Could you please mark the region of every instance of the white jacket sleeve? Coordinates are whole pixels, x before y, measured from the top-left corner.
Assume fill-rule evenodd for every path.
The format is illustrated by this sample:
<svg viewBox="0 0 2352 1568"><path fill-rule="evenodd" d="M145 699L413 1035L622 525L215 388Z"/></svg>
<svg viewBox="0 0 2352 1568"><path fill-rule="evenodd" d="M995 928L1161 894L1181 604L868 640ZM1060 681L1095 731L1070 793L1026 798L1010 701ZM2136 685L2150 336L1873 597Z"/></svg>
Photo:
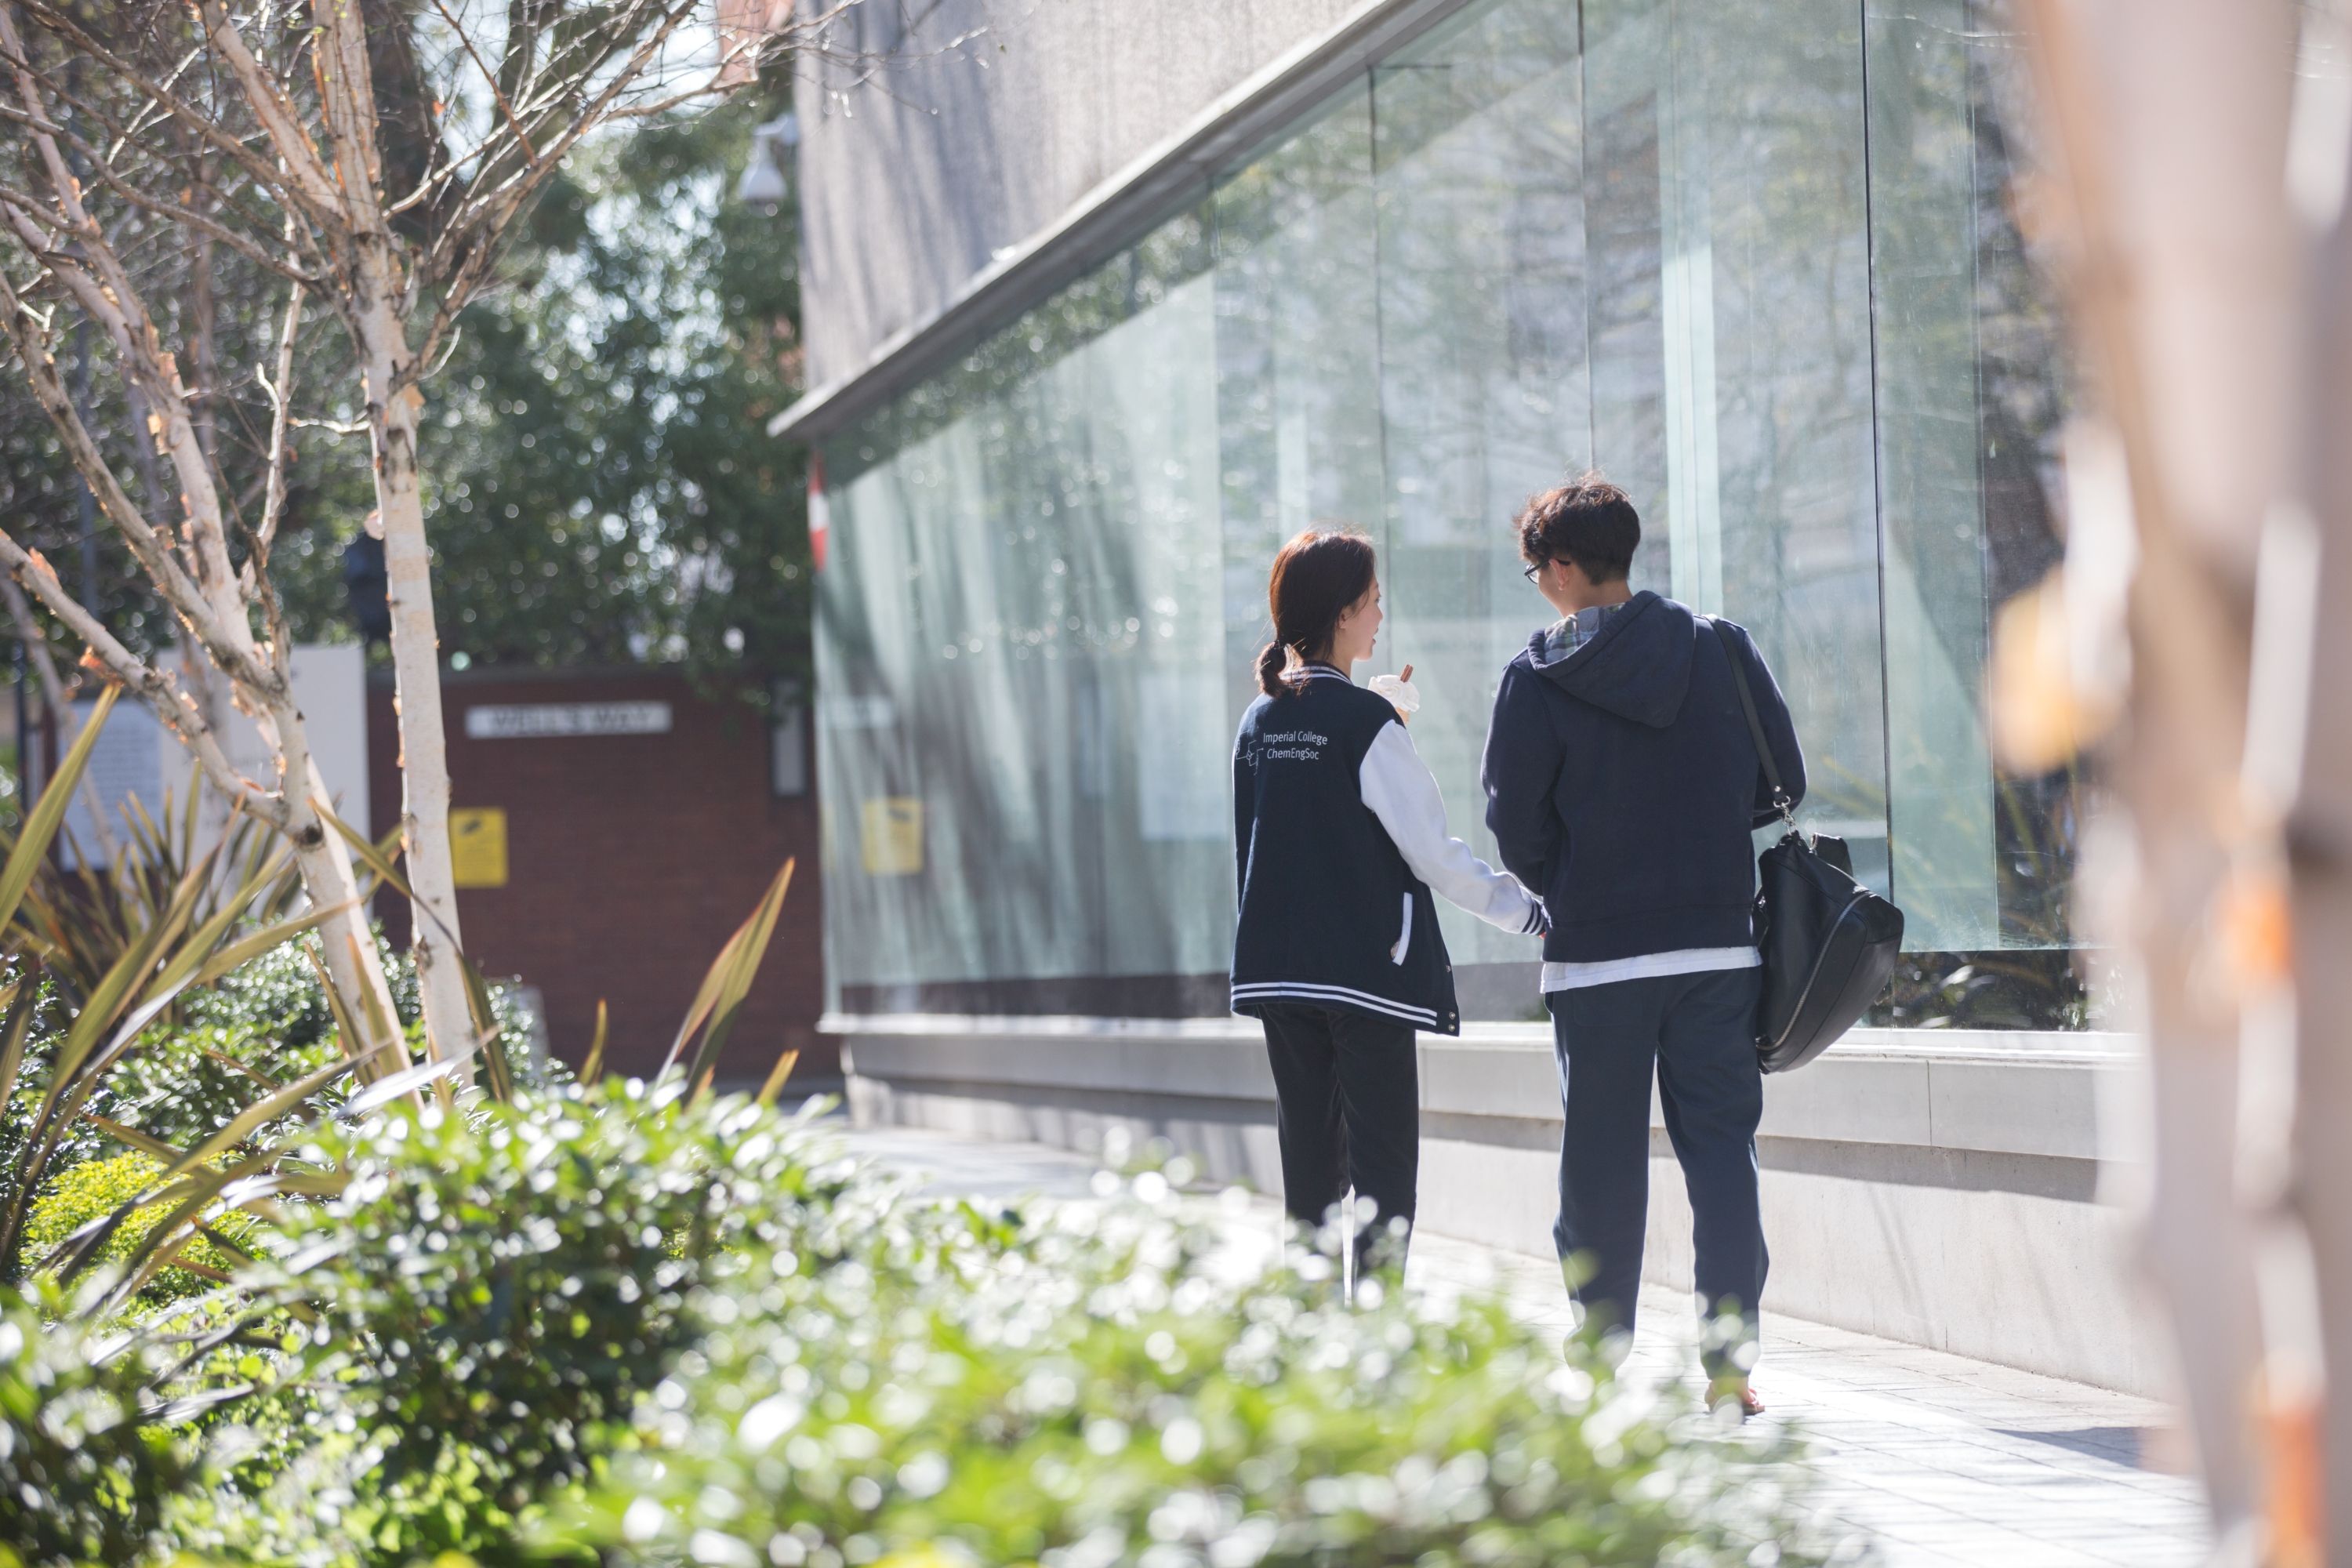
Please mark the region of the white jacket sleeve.
<svg viewBox="0 0 2352 1568"><path fill-rule="evenodd" d="M1402 724L1386 724L1368 750L1360 769L1360 793L1366 806L1375 814L1413 873L1444 898L1502 930L1530 934L1542 928L1542 904L1516 878L1480 860L1462 839L1448 835L1441 791Z"/></svg>

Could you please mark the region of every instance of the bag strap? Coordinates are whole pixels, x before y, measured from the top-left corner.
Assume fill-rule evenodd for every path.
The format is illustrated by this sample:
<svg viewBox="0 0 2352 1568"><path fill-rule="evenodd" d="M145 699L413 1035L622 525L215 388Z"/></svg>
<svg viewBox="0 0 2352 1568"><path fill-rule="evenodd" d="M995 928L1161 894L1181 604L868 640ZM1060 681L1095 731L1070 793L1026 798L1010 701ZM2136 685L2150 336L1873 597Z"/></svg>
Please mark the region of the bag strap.
<svg viewBox="0 0 2352 1568"><path fill-rule="evenodd" d="M1772 801L1790 828L1794 828L1792 805L1783 786L1774 756L1761 721L1735 639L1723 619L1709 616L1708 620L1726 656L1739 702L1759 756L1761 769L1772 793Z"/></svg>

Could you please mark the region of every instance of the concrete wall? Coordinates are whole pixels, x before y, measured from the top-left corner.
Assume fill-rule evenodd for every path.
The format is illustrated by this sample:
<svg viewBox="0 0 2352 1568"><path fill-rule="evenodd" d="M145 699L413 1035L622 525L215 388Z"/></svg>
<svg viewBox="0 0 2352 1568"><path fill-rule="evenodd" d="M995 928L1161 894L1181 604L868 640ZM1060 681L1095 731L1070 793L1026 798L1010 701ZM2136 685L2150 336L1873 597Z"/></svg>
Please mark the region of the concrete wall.
<svg viewBox="0 0 2352 1568"><path fill-rule="evenodd" d="M1926 1048L1900 1031L1861 1032L1800 1073L1769 1079L1761 1140L1767 1235L1773 1257L1766 1309L2110 1387L2158 1394L2172 1382L2151 1320L2125 1272L2121 1215L2097 1203L2097 1100L2129 1059L2116 1041L2095 1038L2021 1050L2020 1037L1958 1036ZM828 1019L846 1047L851 1108L862 1123L920 1125L1088 1149L1112 1126L1170 1139L1215 1176L1280 1191L1270 1079L1256 1029L1243 1021L908 1018ZM1462 1041L1423 1040L1421 1224L1437 1232L1549 1256L1560 1125L1553 1058L1541 1027L1474 1025ZM1690 1217L1654 1107L1648 1276L1675 1284L1688 1281Z"/></svg>
<svg viewBox="0 0 2352 1568"><path fill-rule="evenodd" d="M1363 0L944 0L932 6L866 5L850 9L835 30L834 51L866 59L806 59L796 88L809 385L822 387L852 374L884 341L936 313L998 255L1039 233L1081 198L1181 129L1262 68L1365 8ZM908 12L921 12L919 26L903 31Z"/></svg>

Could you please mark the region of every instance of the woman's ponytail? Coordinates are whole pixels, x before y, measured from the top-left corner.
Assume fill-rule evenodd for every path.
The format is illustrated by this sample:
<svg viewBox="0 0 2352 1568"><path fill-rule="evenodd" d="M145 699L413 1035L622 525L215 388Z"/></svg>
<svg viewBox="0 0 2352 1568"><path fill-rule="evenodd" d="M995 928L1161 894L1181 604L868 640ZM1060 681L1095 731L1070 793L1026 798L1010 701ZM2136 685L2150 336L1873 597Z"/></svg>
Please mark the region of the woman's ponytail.
<svg viewBox="0 0 2352 1568"><path fill-rule="evenodd" d="M1286 689L1283 678L1287 661L1287 650L1280 641L1272 641L1260 650L1257 659L1257 683L1261 691L1269 696L1280 695Z"/></svg>
<svg viewBox="0 0 2352 1568"><path fill-rule="evenodd" d="M1269 577L1268 598L1275 636L1258 656L1257 675L1260 690L1272 698L1296 689L1286 669L1293 649L1303 661L1328 655L1341 615L1366 597L1375 584L1376 559L1372 544L1363 534L1346 529L1318 528L1307 530L1286 543L1276 556Z"/></svg>

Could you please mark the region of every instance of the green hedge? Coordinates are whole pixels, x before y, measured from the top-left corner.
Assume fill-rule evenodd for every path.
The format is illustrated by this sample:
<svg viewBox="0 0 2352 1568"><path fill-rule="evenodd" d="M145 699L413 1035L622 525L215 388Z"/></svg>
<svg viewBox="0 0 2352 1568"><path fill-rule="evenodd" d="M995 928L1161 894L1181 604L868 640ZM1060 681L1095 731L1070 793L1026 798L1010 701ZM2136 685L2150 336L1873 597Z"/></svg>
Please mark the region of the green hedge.
<svg viewBox="0 0 2352 1568"><path fill-rule="evenodd" d="M98 1345L70 1328L57 1326L20 1299L0 1292L0 1564L56 1568L86 1563L121 1564L139 1560L155 1540L164 1507L190 1479L189 1468L172 1435L142 1420L146 1366L121 1348Z"/></svg>
<svg viewBox="0 0 2352 1568"><path fill-rule="evenodd" d="M685 1110L634 1083L531 1097L516 1108L474 1102L464 1115L401 1110L315 1140L307 1157L352 1177L341 1198L291 1212L273 1258L245 1279L256 1299L302 1325L299 1340L267 1360L268 1394L236 1411L238 1440L259 1458L178 1516L185 1542L219 1557L400 1563L457 1549L501 1559L525 1521L628 1435L635 1405L702 1331L689 1301L712 1276L779 1247L844 1247L824 1238L858 1231L888 1198L808 1123L731 1100Z"/></svg>
<svg viewBox="0 0 2352 1568"><path fill-rule="evenodd" d="M578 1473L593 1425L621 1416L696 1331L686 1301L715 1259L774 1237L803 1235L850 1183L847 1165L814 1163L805 1153L811 1135L737 1104L698 1112L649 1106L643 1086L620 1085L508 1108L483 1104L464 1117L435 1109L394 1114L314 1144L310 1158L350 1173L344 1197L290 1214L278 1258L251 1278L261 1296L315 1313L309 1377L336 1387L335 1418L353 1421L381 1449L384 1477L395 1482L435 1470L453 1450L469 1450L507 1479L517 1504L536 1486Z"/></svg>
<svg viewBox="0 0 2352 1568"><path fill-rule="evenodd" d="M730 1100L686 1109L635 1086L601 1086L446 1112L399 1110L316 1140L308 1159L351 1173L341 1197L290 1209L268 1264L226 1290L152 1318L143 1331L185 1363L156 1392L211 1404L180 1440L92 1449L100 1478L150 1466L135 1493L93 1485L81 1528L110 1528L110 1550L156 1531L183 1562L373 1567L419 1563L803 1565L1035 1563L1049 1568L1255 1568L1258 1564L1798 1564L1833 1559L1811 1527L1794 1448L1768 1430L1725 1430L1484 1304L1334 1303L1327 1269L1286 1270L1260 1226L1145 1173L1092 1202L1004 1211L923 1199L844 1158L822 1125ZM37 1397L0 1441L45 1419Z"/></svg>
<svg viewBox="0 0 2352 1568"><path fill-rule="evenodd" d="M165 1167L149 1155L131 1152L66 1167L34 1205L26 1229L26 1257L37 1262L89 1223L107 1217L121 1205L151 1191ZM142 1300L152 1306L214 1289L216 1281L194 1268L165 1267L142 1293ZM102 1265L127 1258L148 1231L165 1215L169 1205L153 1203L133 1211L118 1227L98 1259ZM226 1276L242 1266L246 1258L207 1237L194 1241L180 1256L214 1275ZM252 1238L255 1223L249 1215L226 1215L217 1226L218 1235L240 1247Z"/></svg>
<svg viewBox="0 0 2352 1568"><path fill-rule="evenodd" d="M1304 1279L1206 1218L1149 1174L1105 1205L1046 1208L1002 1236L933 1253L937 1268L805 1269L792 1254L726 1281L703 1305L713 1328L640 1409L636 1439L549 1539L600 1551L607 1563L1041 1563L1059 1568L1251 1568L1256 1564L1791 1564L1831 1560L1809 1526L1793 1447L1769 1428L1726 1431L1672 1395L1620 1383L1588 1350L1528 1330L1495 1303L1338 1305L1322 1271Z"/></svg>

